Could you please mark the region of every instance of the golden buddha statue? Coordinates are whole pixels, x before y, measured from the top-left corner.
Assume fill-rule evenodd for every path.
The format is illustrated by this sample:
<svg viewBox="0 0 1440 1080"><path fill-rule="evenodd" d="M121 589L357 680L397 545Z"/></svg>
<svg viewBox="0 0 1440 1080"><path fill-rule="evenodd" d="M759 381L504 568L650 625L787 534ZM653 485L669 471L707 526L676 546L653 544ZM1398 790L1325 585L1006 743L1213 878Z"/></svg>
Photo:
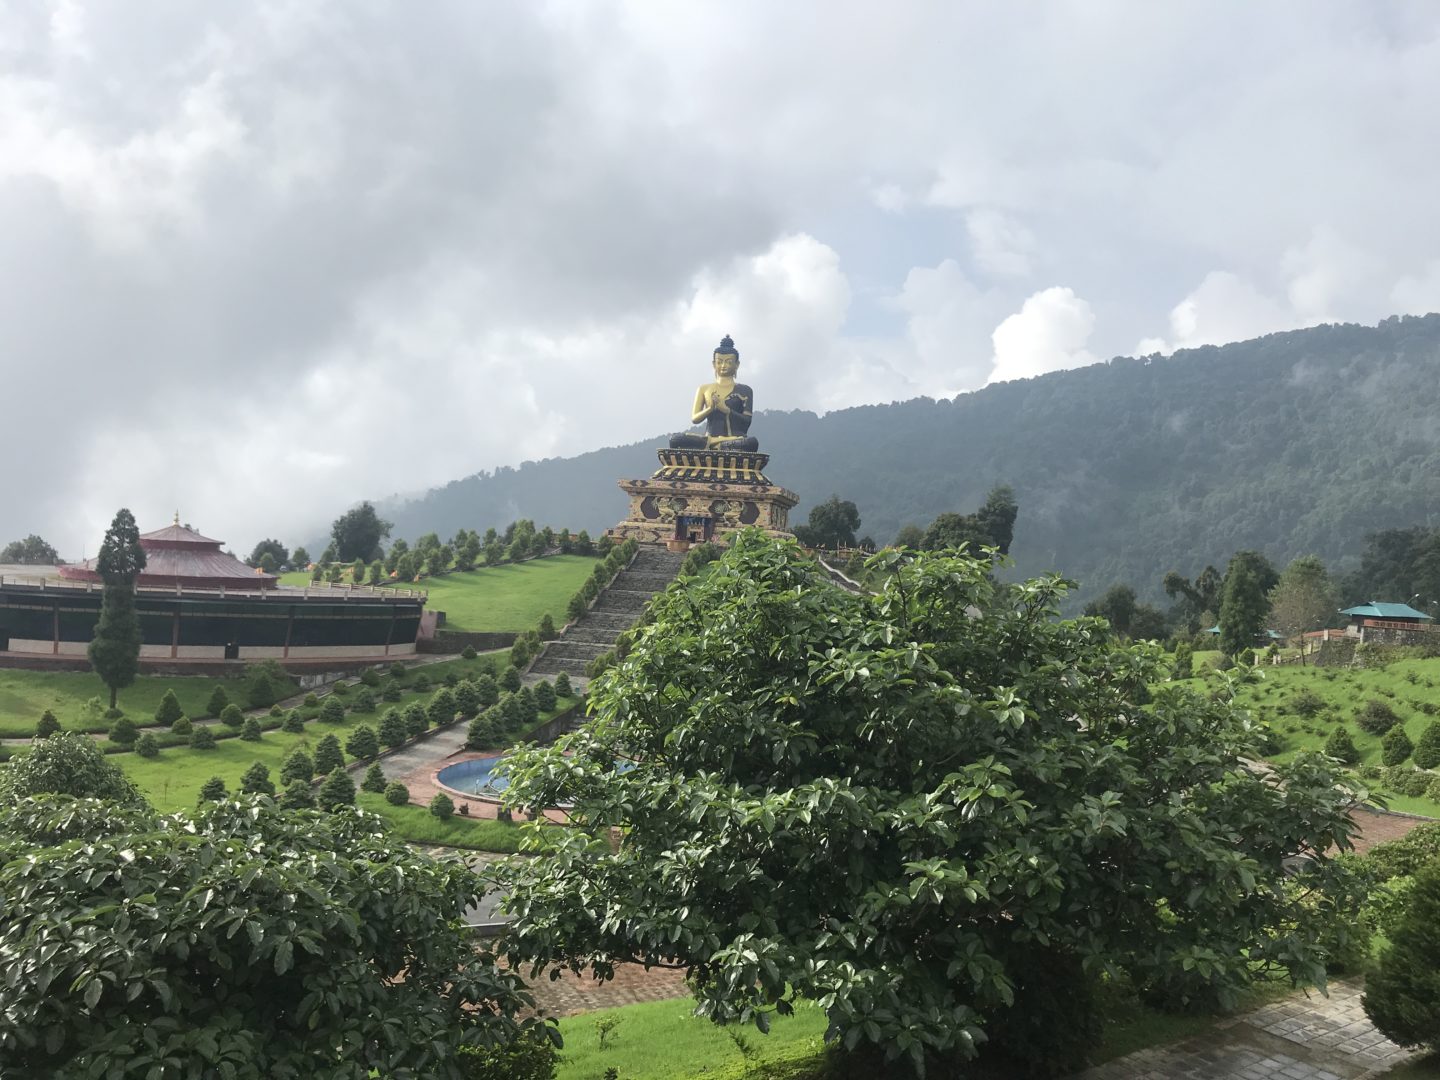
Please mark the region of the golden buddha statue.
<svg viewBox="0 0 1440 1080"><path fill-rule="evenodd" d="M726 335L713 353L714 382L703 385L697 389L692 410L692 424L704 424L704 432L684 432L671 436L669 444L672 449L709 449L754 452L758 451L758 441L748 434L753 415L753 390L747 385L737 383L735 377L738 370L739 355L730 336Z"/></svg>

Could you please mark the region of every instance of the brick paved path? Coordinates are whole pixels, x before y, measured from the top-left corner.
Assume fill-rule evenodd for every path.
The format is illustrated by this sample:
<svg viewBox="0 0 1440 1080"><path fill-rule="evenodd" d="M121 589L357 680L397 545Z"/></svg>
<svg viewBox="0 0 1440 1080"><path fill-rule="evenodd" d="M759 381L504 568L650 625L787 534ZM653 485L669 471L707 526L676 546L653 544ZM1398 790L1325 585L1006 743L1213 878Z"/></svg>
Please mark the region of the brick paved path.
<svg viewBox="0 0 1440 1080"><path fill-rule="evenodd" d="M614 978L605 982L598 981L587 974L578 976L565 971L559 980L552 981L544 974L526 982L536 999L537 1011L542 1015L562 1017L599 1009L689 996L689 990L684 981L683 971L653 968L647 972L640 965L626 964L617 967Z"/></svg>
<svg viewBox="0 0 1440 1080"><path fill-rule="evenodd" d="M1241 1015L1204 1034L1168 1046L1142 1050L1081 1073L1075 1080L1324 1080L1359 1080L1382 1076L1387 1069L1421 1056L1392 1044L1369 1023L1360 1004L1362 985L1358 979L1331 982L1329 997L1300 994Z"/></svg>

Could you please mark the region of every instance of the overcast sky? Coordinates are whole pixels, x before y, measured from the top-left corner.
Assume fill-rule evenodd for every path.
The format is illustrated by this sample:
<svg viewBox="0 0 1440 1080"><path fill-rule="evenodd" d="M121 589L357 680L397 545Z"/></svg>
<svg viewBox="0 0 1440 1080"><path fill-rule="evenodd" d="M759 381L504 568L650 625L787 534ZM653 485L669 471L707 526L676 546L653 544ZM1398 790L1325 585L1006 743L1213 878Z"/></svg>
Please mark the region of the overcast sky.
<svg viewBox="0 0 1440 1080"><path fill-rule="evenodd" d="M0 543L38 531L70 558L93 553L116 507L129 506L147 530L181 517L245 554L262 535L301 542L358 499L424 489L476 471L681 429L718 337L733 332L759 407L815 410L957 392L1120 355L1234 340L1291 327L1440 309L1440 6L1432 3L845 3L553 3L177 2L0 3L0 379L5 467Z"/></svg>

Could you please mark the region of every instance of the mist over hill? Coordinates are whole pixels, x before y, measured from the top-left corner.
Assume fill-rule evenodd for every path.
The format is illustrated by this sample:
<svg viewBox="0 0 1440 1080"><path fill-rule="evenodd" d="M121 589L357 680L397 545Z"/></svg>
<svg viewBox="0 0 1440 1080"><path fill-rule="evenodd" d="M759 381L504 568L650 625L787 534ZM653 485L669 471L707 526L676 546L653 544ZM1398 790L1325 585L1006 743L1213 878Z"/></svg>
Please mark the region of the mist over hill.
<svg viewBox="0 0 1440 1080"><path fill-rule="evenodd" d="M1020 574L1056 569L1081 582L1083 597L1123 580L1153 600L1168 569L1189 575L1211 562L1220 567L1237 548L1257 548L1277 563L1312 551L1340 570L1352 564L1369 532L1388 527L1440 523L1440 315L1387 319L1378 326L1330 325L1150 358L1117 358L1107 363L994 386L950 400L921 399L829 413L761 412L753 429L772 458L766 474L802 497L793 520L803 521L809 506L835 493L858 504L863 534L887 543L904 523L926 524L943 510L973 510L997 482L1012 485L1020 507L1013 552ZM648 475L656 466L654 440L467 477L408 502L383 505L398 537L502 525L517 517L599 532L621 520L627 503L615 479Z"/></svg>

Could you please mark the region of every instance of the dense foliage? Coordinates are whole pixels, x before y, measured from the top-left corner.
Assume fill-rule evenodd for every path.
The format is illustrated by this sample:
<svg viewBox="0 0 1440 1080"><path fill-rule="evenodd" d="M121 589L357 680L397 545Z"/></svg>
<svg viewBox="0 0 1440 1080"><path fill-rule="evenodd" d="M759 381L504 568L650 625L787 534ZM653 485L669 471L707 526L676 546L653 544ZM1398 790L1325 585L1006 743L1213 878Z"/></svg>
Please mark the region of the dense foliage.
<svg viewBox="0 0 1440 1080"><path fill-rule="evenodd" d="M24 539L11 542L0 550L0 564L45 565L55 565L60 562L57 550L37 534L31 534Z"/></svg>
<svg viewBox="0 0 1440 1080"><path fill-rule="evenodd" d="M747 532L708 575L662 593L630 653L590 686L593 722L555 746L515 754L510 797L516 806L574 804L549 857L504 868L515 924L505 940L516 961L609 973L619 960L678 964L692 975L702 1014L761 1023L797 996L819 1000L845 1046L871 1043L914 1060L979 1051L1016 1062L1013 1073L1054 1066L1063 1049L1034 1040L1035 1030L1081 1011L1098 970L1124 971L1139 986L1171 1003L1223 1000L1271 967L1306 982L1324 979L1321 909L1350 901L1347 872L1323 854L1349 842L1348 794L1324 759L1308 754L1261 776L1244 767L1258 734L1225 693L1203 698L1171 682L1158 650L1114 645L1097 620L1062 622L1053 617L1066 585L1053 578L1010 587L991 580L989 562L947 555L881 553L887 583L877 596L840 591L796 547ZM1306 901L1286 883L1282 862L1300 852L1313 856Z"/></svg>
<svg viewBox="0 0 1440 1080"><path fill-rule="evenodd" d="M1428 522L1435 506L1433 477L1440 474L1440 445L1429 435L1440 397L1434 374L1440 317L1386 319L1378 327L1322 326L1224 346L1181 351L1170 357L1118 358L1104 364L996 385L946 401L921 400L832 411L821 418L806 412L760 413L753 429L772 460L766 474L807 500L822 501L840 478L874 538L887 541L907 522L925 524L943 512L978 504L995 483L1011 484L1022 509L1012 554L1027 575L1058 567L1083 584L1073 608L1118 581L1132 584L1145 602L1159 602L1165 572L1195 573L1245 547L1263 551L1279 565L1315 552L1338 574L1351 570L1371 532ZM656 438L628 446L526 464L456 481L416 502L384 508L402 536L523 514L540 519L577 521L592 529L612 526L622 513L613 481L652 472ZM1417 585L1364 599L1405 598L1422 589ZM791 515L798 523L809 508L802 503Z"/></svg>
<svg viewBox="0 0 1440 1080"><path fill-rule="evenodd" d="M281 811L268 799L203 804L193 814L169 816L102 802L47 798L0 810L0 894L6 907L0 937L8 977L0 986L0 1055L17 1075L64 1078L160 1076L263 1078L463 1077L457 1052L462 1043L509 1042L520 1028L513 1015L529 1002L517 980L476 948L456 917L479 893L476 877L459 862L434 862L389 836L379 819L354 812Z"/></svg>
<svg viewBox="0 0 1440 1080"><path fill-rule="evenodd" d="M131 511L121 508L106 533L94 566L104 582L101 610L87 655L93 669L110 690L110 708L115 709L118 691L132 684L139 672L139 658L142 639L134 592L134 581L146 564L146 556L139 544L138 529Z"/></svg>
<svg viewBox="0 0 1440 1080"><path fill-rule="evenodd" d="M1390 933L1390 946L1381 956L1377 969L1368 978L1363 1002L1365 1011L1381 1032L1400 1045L1440 1050L1440 858L1433 858L1415 872L1403 912Z"/></svg>
<svg viewBox="0 0 1440 1080"><path fill-rule="evenodd" d="M16 802L32 796L51 794L110 800L127 805L140 805L145 802L139 791L119 767L108 759L94 740L85 734L76 732L55 732L34 742L29 752L0 765L0 803Z"/></svg>

